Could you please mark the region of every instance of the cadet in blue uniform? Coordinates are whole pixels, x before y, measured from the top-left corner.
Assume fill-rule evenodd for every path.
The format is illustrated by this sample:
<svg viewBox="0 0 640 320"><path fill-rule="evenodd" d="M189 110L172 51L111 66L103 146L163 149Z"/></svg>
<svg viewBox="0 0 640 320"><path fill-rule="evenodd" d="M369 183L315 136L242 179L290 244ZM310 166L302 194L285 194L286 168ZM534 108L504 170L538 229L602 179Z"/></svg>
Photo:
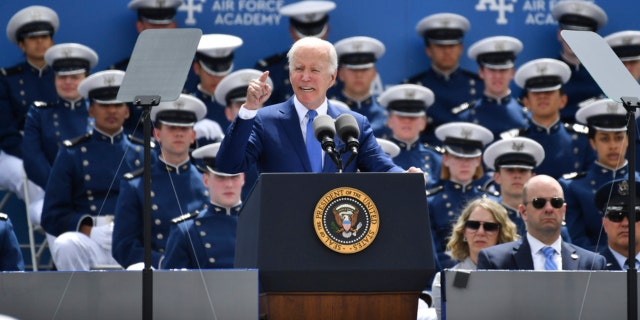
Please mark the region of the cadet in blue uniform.
<svg viewBox="0 0 640 320"><path fill-rule="evenodd" d="M562 90L562 85L568 81L571 72L569 68L564 62L553 59L544 58L529 61L516 70L515 83L524 90L522 102L530 111L529 127L504 132L501 137L520 136L531 138L543 146L546 155L544 161L533 171L537 174L546 174L558 179L564 174L576 171L584 171L593 163L595 156L586 135L586 127L578 124L571 124L561 123L560 112L568 99Z"/></svg>
<svg viewBox="0 0 640 320"><path fill-rule="evenodd" d="M629 173L626 155L628 140L626 122L626 110L622 105L608 99L601 99L578 110L575 117L579 122L587 125L589 129L589 141L591 146L597 154L597 158L593 165L585 172L566 175L565 179L559 181L563 184L567 206L566 215L567 223L573 242L586 249L593 250L604 247L607 242L607 236L601 233L602 225L602 217L599 212L599 208L594 205L593 198L599 187L612 180L626 178ZM636 179L640 180L640 175L635 173Z"/></svg>
<svg viewBox="0 0 640 320"><path fill-rule="evenodd" d="M0 69L0 168L0 186L14 193L21 199L26 199L23 186L24 182L22 151L22 136L20 132L24 127L25 119L29 106L35 101L55 101L56 95L53 72L44 59L45 53L53 44L53 34L58 30L59 22L57 14L49 8L41 6L30 6L15 13L7 24L7 35L10 41L17 45L24 53L26 60L12 67ZM35 218L34 222L39 222L44 194L44 190L28 180L28 211Z"/></svg>
<svg viewBox="0 0 640 320"><path fill-rule="evenodd" d="M289 33L294 43L301 38L311 36L326 39L329 31L329 12L335 9L336 5L333 1L301 1L283 6L279 10L280 16L289 16ZM271 96L264 104L269 105L283 102L289 99L293 95L293 91L289 79L289 62L287 58L287 50L260 60L255 64L254 68L263 71L269 71L269 75L274 84Z"/></svg>
<svg viewBox="0 0 640 320"><path fill-rule="evenodd" d="M150 173L151 177L152 243L152 266L157 269L164 253L172 219L188 212L202 210L208 198L208 193L202 183L202 176L191 162L188 149L195 139L194 124L205 116L206 108L200 100L190 95L182 94L175 102L162 102L156 107L152 108L150 116L155 125L154 134L155 140L160 143L160 152L153 165ZM117 208L115 212L115 223L113 235L113 257L126 269L140 269L144 268L143 224L144 200L143 169L130 174L121 182Z"/></svg>
<svg viewBox="0 0 640 320"><path fill-rule="evenodd" d="M478 197L487 196L482 187L485 180L481 160L482 151L485 145L493 141L493 136L489 130L481 126L463 122L446 123L437 128L435 134L443 143L445 151L442 160L441 180L436 187L427 190L427 199L432 233L437 253L437 257L443 269L453 266L455 262L445 252L447 242L452 230L452 223L457 219L467 202Z"/></svg>
<svg viewBox="0 0 640 320"><path fill-rule="evenodd" d="M392 159L395 164L406 170L413 166L422 170L427 181L427 187L435 184L439 179L442 157L442 148L434 147L420 141L420 132L424 130L427 124L427 110L434 100L434 95L432 91L425 87L413 84L402 84L391 87L383 92L378 99L383 107L389 110L388 125L392 133L389 139L402 149L399 154Z"/></svg>
<svg viewBox="0 0 640 320"><path fill-rule="evenodd" d="M371 88L372 84L376 78L377 74L375 63L385 52L385 45L377 39L361 36L343 39L334 44L338 56L339 64L338 77L341 89L336 92L333 96L329 94L333 99L345 102L350 109L367 117L371 125L375 136L385 138L389 136L390 132L386 126L387 114L384 108L376 101L376 97L372 95Z"/></svg>
<svg viewBox="0 0 640 320"><path fill-rule="evenodd" d="M522 50L523 45L518 39L506 36L496 36L483 39L473 44L468 51L469 57L477 61L479 68L479 75L484 84L483 96L470 105L469 109L459 108L454 113L460 112L459 116L461 120L481 125L489 129L497 139L501 133L511 129L524 127L527 122L527 115L525 110L511 94L510 85L515 73L514 62L518 53Z"/></svg>
<svg viewBox="0 0 640 320"><path fill-rule="evenodd" d="M520 236L524 236L526 232L526 226L518 210L518 205L522 203L524 184L534 175L533 170L542 162L545 157L545 152L542 146L535 141L524 137L514 137L514 138L499 140L487 147L483 155L483 160L487 169L493 171L493 180L500 188L501 196L499 201L507 211L509 218L517 225L517 231Z"/></svg>
<svg viewBox="0 0 640 320"><path fill-rule="evenodd" d="M57 44L46 51L45 58L48 65L52 66L55 73L55 84L58 95L57 100L49 101L36 101L29 110L25 124L23 149L24 159L24 168L28 178L43 188L45 188L53 162L63 141L83 135L92 127L93 120L88 115L87 92L79 93L79 84L89 75L90 71L98 63L98 55L89 47L75 43ZM111 79L111 76L102 79Z"/></svg>
<svg viewBox="0 0 640 320"><path fill-rule="evenodd" d="M125 173L140 167L142 163L142 146L137 146L131 143L123 132L122 126L130 111L124 102L116 100L117 92L123 78L120 72L107 71L94 74L81 82L81 91L86 93L90 102L89 113L95 120L95 130L80 137L63 142L65 147L60 149L52 168L46 190L42 219L42 225L46 232L58 238L50 247L53 259L59 270L88 270L92 267L102 265L118 265L111 255L111 238L113 227L113 215L116 210L120 177Z"/></svg>
<svg viewBox="0 0 640 320"><path fill-rule="evenodd" d="M202 176L203 182L209 192L209 206L202 211L184 215L172 220L176 225L172 226L167 243L165 258L162 260L163 268L172 269L186 268L191 269L233 268L238 217L241 205L241 190L244 183L244 173L230 174L219 171L215 166L215 159L220 143L215 143L193 150L192 157L203 159L206 169Z"/></svg>
<svg viewBox="0 0 640 320"><path fill-rule="evenodd" d="M598 210L603 213L602 222L604 231L607 236L607 246L601 247L598 252L607 259L606 270L625 270L629 269L629 260L634 261L634 259L628 259L629 255L629 221L628 217L629 213L627 202L629 195L629 185L627 180L615 180L605 184L599 188L595 195L595 205ZM640 220L636 218L635 235L635 268L640 269L640 227ZM640 203L640 182L636 181L636 187L635 204Z"/></svg>
<svg viewBox="0 0 640 320"><path fill-rule="evenodd" d="M225 104L221 104L214 99L214 92L219 84L233 69L234 50L241 46L243 42L241 38L232 35L220 34L208 34L202 36L196 52L196 59L192 67L195 73L199 78L199 83L194 95L204 102L207 108L207 113L204 119L199 122L195 127L196 133L198 134L197 139L204 138L203 133L199 133L199 127L206 122L214 122L221 128L222 132L225 132L230 123L225 114ZM208 140L215 140L215 137L209 135Z"/></svg>
<svg viewBox="0 0 640 320"><path fill-rule="evenodd" d="M21 250L20 245L14 232L12 223L8 215L4 213L0 213L0 271L24 271L24 262Z"/></svg>
<svg viewBox="0 0 640 320"><path fill-rule="evenodd" d="M575 54L562 38L559 32L562 30L570 30L589 31L596 32L604 26L607 22L607 16L603 9L591 1L575 0L565 0L557 3L552 9L552 14L558 23L559 27L558 33L558 41L560 41L562 48L559 59L571 66L571 76L567 83L564 84L563 89L568 98L566 105L560 112L562 121L571 123L575 122L575 114L578 109L599 98L603 95L602 91L586 69L580 62Z"/></svg>
<svg viewBox="0 0 640 320"><path fill-rule="evenodd" d="M412 76L403 82L422 85L431 89L435 95L435 100L429 111L429 125L422 135L422 140L434 144L440 143L433 136L433 131L441 124L461 120L451 110L475 99L483 92L483 84L475 73L460 68L459 64L464 48L462 41L464 35L470 28L470 23L465 17L450 13L438 13L424 18L417 24L416 31L425 41L425 53L431 60L431 67L423 72Z"/></svg>
<svg viewBox="0 0 640 320"><path fill-rule="evenodd" d="M253 69L241 69L230 74L220 81L214 93L216 103L225 107L224 114L229 122L233 122L237 115L242 105L246 100L246 95L247 89L251 80L258 78L262 75L261 71ZM244 181L245 181L242 191L242 199L246 199L258 177L257 167L253 166L245 173ZM273 86L272 80L268 77L266 81L269 86Z"/></svg>
<svg viewBox="0 0 640 320"><path fill-rule="evenodd" d="M640 31L636 30L628 30L616 32L605 37L604 39L610 46L614 52L620 59L632 75L635 80L640 81Z"/></svg>

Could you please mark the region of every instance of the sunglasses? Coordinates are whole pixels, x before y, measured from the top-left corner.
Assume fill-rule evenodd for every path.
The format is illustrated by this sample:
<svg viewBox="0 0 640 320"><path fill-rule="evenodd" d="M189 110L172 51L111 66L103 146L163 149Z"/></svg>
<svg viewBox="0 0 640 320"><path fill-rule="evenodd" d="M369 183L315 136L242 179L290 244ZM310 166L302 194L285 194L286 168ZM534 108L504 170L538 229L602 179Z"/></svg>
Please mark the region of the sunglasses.
<svg viewBox="0 0 640 320"><path fill-rule="evenodd" d="M618 223L618 222L622 222L625 217L627 217L628 219L627 210L622 208L623 207L613 207L615 208L610 208L606 210L605 218L606 216L610 221ZM640 222L640 207L636 207L635 212L636 222Z"/></svg>
<svg viewBox="0 0 640 320"><path fill-rule="evenodd" d="M465 228L467 228L476 231L482 226L483 227L485 232L494 232L499 230L500 225L497 223L492 222L488 222L474 221L470 220L465 222Z"/></svg>
<svg viewBox="0 0 640 320"><path fill-rule="evenodd" d="M539 209L543 209L547 202L547 198L533 198L530 202L534 208ZM557 197L551 197L553 198L548 198L550 203L552 207L558 209L563 207L564 203L565 203L563 198ZM528 205L528 202L525 202L524 205Z"/></svg>

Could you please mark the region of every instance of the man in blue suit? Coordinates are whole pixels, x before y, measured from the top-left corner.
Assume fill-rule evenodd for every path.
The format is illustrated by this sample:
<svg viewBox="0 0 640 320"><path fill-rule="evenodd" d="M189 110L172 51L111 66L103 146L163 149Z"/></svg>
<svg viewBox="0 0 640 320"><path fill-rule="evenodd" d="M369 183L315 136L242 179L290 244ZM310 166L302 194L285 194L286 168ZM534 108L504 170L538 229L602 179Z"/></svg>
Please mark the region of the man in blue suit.
<svg viewBox="0 0 640 320"><path fill-rule="evenodd" d="M546 175L538 175L531 178L525 185L523 192L523 204L519 204L519 211L527 226L527 234L520 240L495 246L481 250L478 257L478 269L529 270L604 270L606 263L604 257L563 241L560 236L562 224L566 209L562 186L553 178Z"/></svg>
<svg viewBox="0 0 640 320"><path fill-rule="evenodd" d="M333 118L348 113L355 118L360 133L358 137L359 150L354 160L344 168L345 172L365 171L374 172L403 172L404 170L393 163L388 155L383 152L377 142L367 119L360 114L341 109L328 102L326 95L328 88L335 84L337 73L337 55L332 43L311 36L296 41L288 53L290 68L289 78L295 95L285 102L259 109L271 94L271 88L266 82L269 73L265 71L259 79L252 80L247 90L247 101L241 108L236 118L227 131L216 160L218 166L223 172L234 173L246 171L255 163L260 172L337 172L337 166L325 152L317 152L318 158L309 157L321 146L311 147L307 152L307 144L316 141L311 128L307 130L309 119L321 115L328 115ZM335 137L336 150L342 150L346 145ZM341 156L345 165L352 152L347 152ZM411 168L409 172L420 172L419 168ZM317 163L316 167L312 169L312 163Z"/></svg>
<svg viewBox="0 0 640 320"><path fill-rule="evenodd" d="M604 256L607 262L606 267L607 270L625 270L629 269L629 260L633 261L633 259L628 259L629 255L629 232L628 208L626 203L629 190L629 185L627 179L618 179L610 182L600 187L595 195L595 205L604 215L602 219L603 228L607 236L607 246L600 249L600 254ZM640 266L640 228L639 230L640 223L636 212L635 239L635 267L637 270ZM640 203L640 182L636 182L636 204Z"/></svg>

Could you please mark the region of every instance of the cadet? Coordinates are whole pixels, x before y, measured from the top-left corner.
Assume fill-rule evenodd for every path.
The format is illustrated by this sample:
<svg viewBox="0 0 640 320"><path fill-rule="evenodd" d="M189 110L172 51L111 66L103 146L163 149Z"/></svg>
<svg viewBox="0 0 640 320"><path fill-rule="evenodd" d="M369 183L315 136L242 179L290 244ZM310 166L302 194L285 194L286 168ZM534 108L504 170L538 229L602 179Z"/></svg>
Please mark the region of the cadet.
<svg viewBox="0 0 640 320"><path fill-rule="evenodd" d="M571 123L575 122L575 114L579 108L599 98L603 95L601 90L595 81L584 66L582 66L578 58L561 36L560 31L565 30L591 31L596 32L604 26L607 22L607 16L604 10L592 1L578 0L565 0L557 3L552 9L552 14L558 23L559 27L557 36L558 40L561 44L561 51L559 59L571 67L571 78L564 84L563 89L568 98L566 105L561 111L561 121Z"/></svg>
<svg viewBox="0 0 640 320"><path fill-rule="evenodd" d="M241 46L243 42L241 38L232 35L220 34L208 34L202 36L196 51L196 59L193 64L193 69L195 73L199 78L199 83L194 95L205 103L207 110L206 117L200 122L210 120L216 122L224 133L231 122L225 115L225 104L218 103L214 98L214 93L218 85L233 69L234 50Z"/></svg>
<svg viewBox="0 0 640 320"><path fill-rule="evenodd" d="M57 44L46 51L45 57L47 64L51 66L55 73L55 85L58 96L56 100L48 101L36 101L29 110L25 124L23 150L23 154L27 155L24 160L24 168L28 178L44 189L46 186L50 171L58 151L63 141L80 136L88 132L93 126L93 119L90 119L88 112L87 93L79 93L78 88L79 84L89 75L91 69L98 63L98 54L89 47L76 43ZM115 81L114 75L101 78L107 81ZM118 85L110 88L117 90Z"/></svg>
<svg viewBox="0 0 640 320"><path fill-rule="evenodd" d="M251 80L258 78L262 75L261 71L253 69L241 69L230 74L220 81L214 93L215 100L217 105L226 106L223 111L227 121L232 122L236 117L242 105L246 100L246 95L247 89ZM254 166L245 173L244 181L245 181L242 191L242 199L246 199L254 184L258 177L258 169ZM270 86L274 86L272 80L268 77L266 81Z"/></svg>
<svg viewBox="0 0 640 320"><path fill-rule="evenodd" d="M523 45L518 39L506 36L496 36L483 39L473 44L468 51L469 57L477 61L479 68L479 75L484 84L484 91L482 97L468 104L469 109L460 108L454 109L453 113L458 113L461 120L481 125L490 130L496 138L503 132L515 128L520 128L526 125L527 114L525 110L511 94L510 85L515 73L514 62L518 53L522 50Z"/></svg>
<svg viewBox="0 0 640 320"><path fill-rule="evenodd" d="M122 125L129 114L129 109L124 102L116 100L117 90L124 76L124 72L113 70L100 72L90 76L80 83L78 91L84 93L90 102L89 113L95 120L95 129L87 134L64 142L64 148L60 148L52 168L46 190L42 218L42 225L46 232L57 237L51 248L52 257L58 270L88 270L92 267L102 265L118 265L111 255L111 238L113 227L113 216L119 191L119 180L124 173L142 167L142 146L133 145L124 133Z"/></svg>
<svg viewBox="0 0 640 320"><path fill-rule="evenodd" d="M594 206L593 198L599 187L612 180L628 177L629 171L626 155L628 143L626 113L625 108L620 104L608 99L601 99L578 110L575 117L579 122L588 126L589 134L589 143L597 155L597 159L586 172L581 172L565 175L564 179L560 181L563 185L567 205L566 214L567 225L573 241L576 245L593 251L604 246L607 242L607 236L601 233L602 225L602 217L598 207ZM640 180L640 175L636 174L636 179Z"/></svg>
<svg viewBox="0 0 640 320"><path fill-rule="evenodd" d="M604 232L606 233L608 245L600 248L599 253L607 259L606 270L625 270L629 269L629 261L635 260L635 268L640 269L640 231L639 227L640 219L636 218L635 235L635 246L636 254L635 259L628 259L629 255L629 222L628 215L636 210L628 210L627 200L629 193L629 185L627 180L615 180L602 185L595 194L595 206L603 214L602 221ZM640 203L640 182L636 181L636 187L635 204Z"/></svg>
<svg viewBox="0 0 640 320"><path fill-rule="evenodd" d="M384 137L390 134L385 125L387 119L387 115L384 108L379 105L371 91L371 87L378 74L374 63L384 54L385 50L384 44L378 40L370 37L359 36L343 39L334 44L337 52L339 64L338 77L340 81L334 88L341 87L331 99L333 99L345 102L352 111L355 111L367 117L370 123L376 137Z"/></svg>
<svg viewBox="0 0 640 320"><path fill-rule="evenodd" d="M294 43L304 37L317 37L323 40L327 38L329 31L329 12L335 9L336 5L333 1L311 0L297 2L283 6L279 10L280 16L289 16L289 33ZM260 60L256 64L253 68L263 71L269 71L269 75L274 84L271 96L264 104L269 105L283 102L289 99L293 95L293 91L289 79L289 62L287 58L287 50Z"/></svg>
<svg viewBox="0 0 640 320"><path fill-rule="evenodd" d="M535 173L549 175L557 179L566 173L586 170L593 162L595 155L589 144L586 134L586 126L562 123L560 117L560 110L565 106L567 98L562 89L564 84L569 79L571 72L569 68L564 62L553 59L544 58L530 61L521 66L516 72L515 77L516 84L523 89L523 95L522 102L530 111L529 125L524 128L511 130L502 134L503 138L511 136L521 136L531 138L543 146L546 156L542 163L536 168Z"/></svg>
<svg viewBox="0 0 640 320"><path fill-rule="evenodd" d="M8 215L4 213L0 213L0 271L24 271L24 262L21 250L20 245L14 232L13 226Z"/></svg>
<svg viewBox="0 0 640 320"><path fill-rule="evenodd" d="M434 103L434 95L432 91L425 87L413 84L402 84L391 87L383 92L378 99L381 105L389 111L388 126L392 133L389 139L401 148L400 154L392 159L395 164L406 170L413 166L422 170L427 180L427 186L431 186L438 181L439 177L442 159L442 148L434 147L420 141L420 132L424 130L427 125L427 109Z"/></svg>
<svg viewBox="0 0 640 320"><path fill-rule="evenodd" d="M439 185L426 191L432 232L439 262L444 269L450 267L456 263L445 252L446 241L452 230L452 222L457 219L466 203L478 197L487 196L482 187L486 180L481 163L481 157L484 146L493 141L493 136L489 130L481 126L464 122L455 122L442 125L436 129L435 135L443 142L445 152L442 157L442 165Z"/></svg>
<svg viewBox="0 0 640 320"><path fill-rule="evenodd" d="M220 143L214 143L200 148L193 151L192 156L203 160L207 171L202 174L203 183L209 192L209 206L202 211L184 215L171 221L177 225L172 226L167 244L165 257L162 261L163 267L169 269L178 269L182 268L193 269L232 268L234 261L235 245L238 216L241 206L241 190L244 183L244 173L230 174L219 171L215 165L215 159Z"/></svg>
<svg viewBox="0 0 640 320"><path fill-rule="evenodd" d="M465 17L451 13L439 13L425 17L416 25L416 32L424 39L426 55L431 59L431 67L425 71L411 77L403 82L422 85L429 88L434 92L436 99L429 112L429 124L427 132L423 132L422 141L433 143L439 143L433 136L433 131L441 124L460 120L457 116L451 112L452 109L477 98L483 91L483 84L475 73L460 68L459 62L464 50L463 42L463 36L470 28L470 23Z"/></svg>
<svg viewBox="0 0 640 320"><path fill-rule="evenodd" d="M175 102L162 102L156 107L152 108L150 116L155 125L154 138L160 145L160 153L154 160L150 174L152 182L151 188L152 204L152 266L158 269L161 258L164 253L172 219L186 213L202 209L208 198L208 193L202 184L202 176L190 161L189 148L194 141L196 134L192 126L206 115L206 108L203 102L191 95L181 94ZM143 169L127 175L121 182L117 208L115 212L115 225L113 233L113 257L126 269L142 269L144 257L143 221L144 203Z"/></svg>
<svg viewBox="0 0 640 320"><path fill-rule="evenodd" d="M514 138L499 140L487 147L483 155L483 159L487 169L494 171L493 175L493 179L500 188L501 196L499 201L507 211L509 218L516 224L519 235L524 236L526 232L526 226L518 210L518 205L522 203L523 185L534 175L533 170L542 162L545 157L545 152L542 146L535 141L524 137L514 137Z"/></svg>
<svg viewBox="0 0 640 320"><path fill-rule="evenodd" d="M25 119L29 106L35 101L56 101L56 91L53 72L44 59L46 50L53 46L53 36L59 26L59 20L55 11L43 6L29 6L15 13L8 22L6 30L9 40L20 48L24 53L26 60L12 67L0 69L0 165L2 169L0 173L0 186L14 193L21 199L25 199L24 188L25 179L23 171L22 136L20 131L24 130ZM44 191L31 181L27 181L28 185L28 211L39 221Z"/></svg>
<svg viewBox="0 0 640 320"><path fill-rule="evenodd" d="M604 38L631 74L636 81L640 81L640 31L636 30L628 30L614 33L609 35Z"/></svg>

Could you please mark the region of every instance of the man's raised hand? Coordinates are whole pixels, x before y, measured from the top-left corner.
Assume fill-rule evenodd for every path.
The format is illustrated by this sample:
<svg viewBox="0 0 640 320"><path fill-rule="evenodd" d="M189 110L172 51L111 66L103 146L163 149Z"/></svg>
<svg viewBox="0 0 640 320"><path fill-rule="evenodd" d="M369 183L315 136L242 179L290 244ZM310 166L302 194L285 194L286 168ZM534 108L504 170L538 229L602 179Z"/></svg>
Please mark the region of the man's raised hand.
<svg viewBox="0 0 640 320"><path fill-rule="evenodd" d="M266 82L269 75L269 71L265 71L258 79L253 79L251 80L247 89L247 99L244 106L247 109L252 110L256 110L262 107L266 100L270 97L272 90L271 86Z"/></svg>

